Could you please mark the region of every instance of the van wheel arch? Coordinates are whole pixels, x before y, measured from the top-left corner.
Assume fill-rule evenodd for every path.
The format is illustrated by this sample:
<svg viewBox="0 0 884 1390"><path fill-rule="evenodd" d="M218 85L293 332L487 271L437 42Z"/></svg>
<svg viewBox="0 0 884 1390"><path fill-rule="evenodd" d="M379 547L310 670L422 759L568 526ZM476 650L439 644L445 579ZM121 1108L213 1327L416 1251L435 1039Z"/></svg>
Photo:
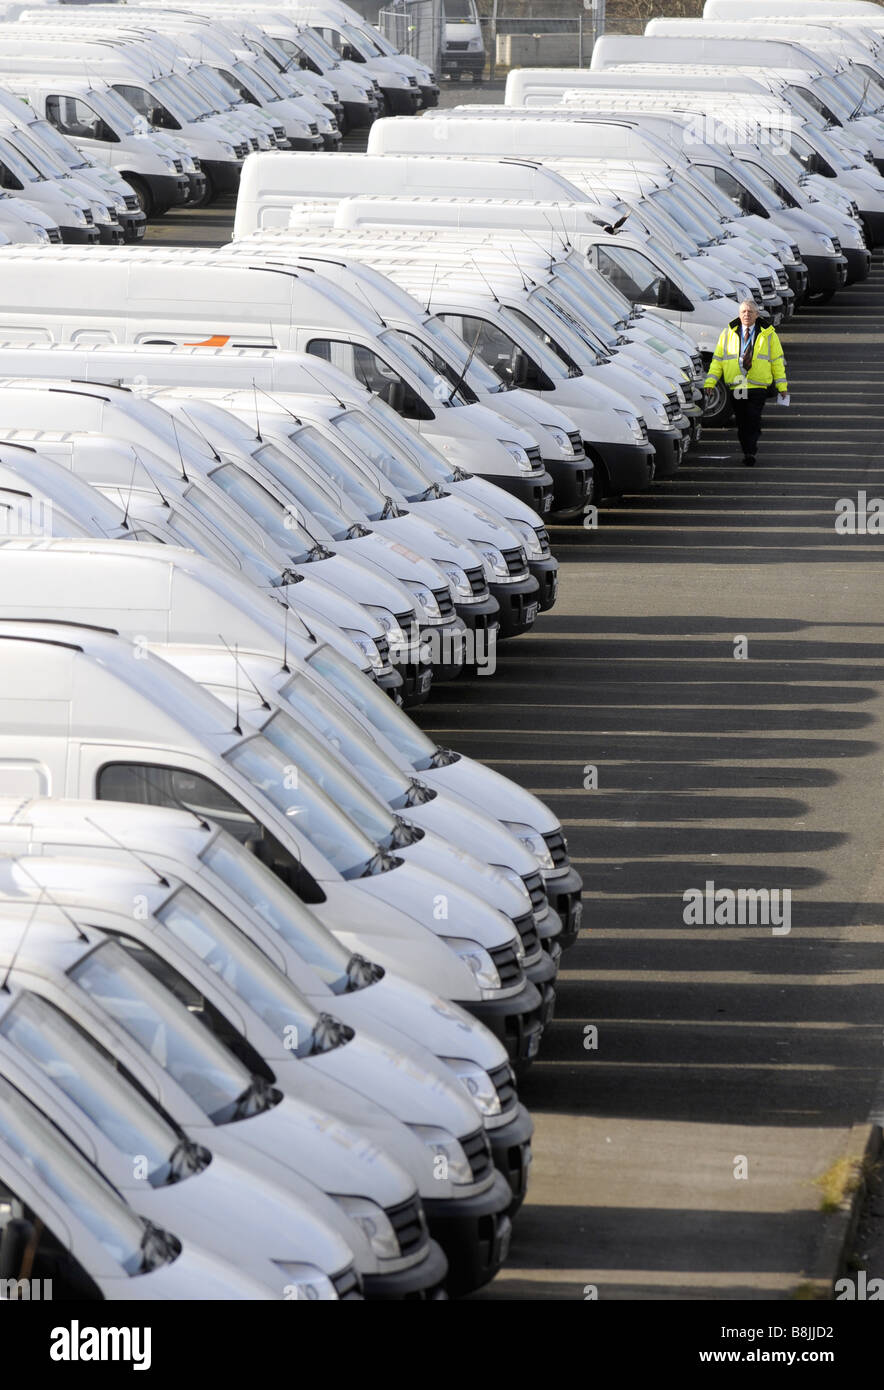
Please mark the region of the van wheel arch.
<svg viewBox="0 0 884 1390"><path fill-rule="evenodd" d="M146 183L136 174L125 171L121 175L131 187L137 199L140 208L146 218L150 218L155 212L154 201L150 190Z"/></svg>

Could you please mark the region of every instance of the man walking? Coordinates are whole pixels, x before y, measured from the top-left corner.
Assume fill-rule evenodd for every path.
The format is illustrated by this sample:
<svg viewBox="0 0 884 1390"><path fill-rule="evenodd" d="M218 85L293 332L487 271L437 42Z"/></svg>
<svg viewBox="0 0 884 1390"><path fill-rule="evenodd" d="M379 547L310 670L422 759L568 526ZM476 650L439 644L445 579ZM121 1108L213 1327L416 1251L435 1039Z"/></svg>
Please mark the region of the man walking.
<svg viewBox="0 0 884 1390"><path fill-rule="evenodd" d="M720 379L730 393L744 465L754 467L764 405L771 386L777 390L778 405L788 406L789 398L782 347L770 320L760 317L761 312L755 301L747 300L740 305L738 317L731 321L720 335L704 385L707 396L711 395Z"/></svg>

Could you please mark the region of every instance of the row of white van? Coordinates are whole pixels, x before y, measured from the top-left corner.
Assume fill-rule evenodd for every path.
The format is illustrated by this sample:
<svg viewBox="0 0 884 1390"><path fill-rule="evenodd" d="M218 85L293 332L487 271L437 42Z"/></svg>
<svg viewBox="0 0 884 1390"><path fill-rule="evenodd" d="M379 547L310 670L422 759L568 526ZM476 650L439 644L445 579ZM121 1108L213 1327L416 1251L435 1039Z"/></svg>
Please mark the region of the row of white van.
<svg viewBox="0 0 884 1390"><path fill-rule="evenodd" d="M369 124L380 111L411 114L439 99L434 76L412 58L395 53L381 35L339 0L328 0L324 6L302 3L281 12L257 9L245 21L236 7L208 16L154 4L127 7L123 24L120 5L48 6L0 5L0 242L111 242L143 236L145 218L175 207L204 204L236 188L244 155L259 149L337 150L346 129Z"/></svg>

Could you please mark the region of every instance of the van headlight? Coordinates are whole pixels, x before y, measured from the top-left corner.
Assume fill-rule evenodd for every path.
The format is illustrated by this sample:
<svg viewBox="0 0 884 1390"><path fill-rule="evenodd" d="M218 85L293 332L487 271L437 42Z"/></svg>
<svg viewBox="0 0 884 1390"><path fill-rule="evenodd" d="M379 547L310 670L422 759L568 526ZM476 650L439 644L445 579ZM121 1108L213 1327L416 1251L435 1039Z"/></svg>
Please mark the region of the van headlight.
<svg viewBox="0 0 884 1390"><path fill-rule="evenodd" d="M474 1180L472 1170L463 1148L456 1138L443 1129L432 1126L418 1125L408 1125L412 1131L430 1151L434 1160L444 1159L444 1177L453 1184L462 1185L472 1184Z"/></svg>
<svg viewBox="0 0 884 1390"><path fill-rule="evenodd" d="M532 464L524 448L514 441L510 441L502 439L497 441L504 447L521 471L528 472L532 472Z"/></svg>
<svg viewBox="0 0 884 1390"><path fill-rule="evenodd" d="M522 540L527 556L531 558L542 558L544 553L542 544L535 530L529 523L516 519L508 519L508 523L519 535Z"/></svg>
<svg viewBox="0 0 884 1390"><path fill-rule="evenodd" d="M551 872L555 867L551 854L547 845L541 834L528 825L523 823L502 821L502 823L536 859L541 868Z"/></svg>
<svg viewBox="0 0 884 1390"><path fill-rule="evenodd" d="M406 642L406 637L396 617L388 610L383 607L365 604L364 608L382 627L389 640L394 643L402 643Z"/></svg>
<svg viewBox="0 0 884 1390"><path fill-rule="evenodd" d="M569 437L565 431L555 426L544 424L541 427L547 431L554 439L564 458L571 458L575 456L575 451Z"/></svg>
<svg viewBox="0 0 884 1390"><path fill-rule="evenodd" d="M825 251L830 254L835 254L835 249L831 238L824 236L820 236L819 239L822 246Z"/></svg>
<svg viewBox="0 0 884 1390"><path fill-rule="evenodd" d="M472 540L471 543L479 550L485 564L495 578L509 578L509 572L507 564L501 551L496 547L483 541Z"/></svg>
<svg viewBox="0 0 884 1390"><path fill-rule="evenodd" d="M401 1253L398 1238L392 1224L383 1209L376 1203L366 1198L339 1195L332 1198L346 1215L351 1220L361 1229L374 1255L379 1259L385 1260L398 1259Z"/></svg>
<svg viewBox="0 0 884 1390"><path fill-rule="evenodd" d="M470 969L478 985L484 990L496 990L501 987L499 974L488 952L478 943L466 938L441 937L441 939Z"/></svg>
<svg viewBox="0 0 884 1390"><path fill-rule="evenodd" d="M237 158L235 149L232 144L222 141L219 144L221 150L226 159L233 160Z"/></svg>
<svg viewBox="0 0 884 1390"><path fill-rule="evenodd" d="M464 570L459 566L451 562L437 559L433 560L444 572L458 598L469 599L473 597L472 588Z"/></svg>
<svg viewBox="0 0 884 1390"><path fill-rule="evenodd" d="M381 670L385 666L374 640L364 633L353 629L343 628L344 633L356 644L366 657L374 670Z"/></svg>
<svg viewBox="0 0 884 1390"><path fill-rule="evenodd" d="M75 224L82 225L87 225L85 213L82 209L77 206L73 206L71 210L72 220Z"/></svg>
<svg viewBox="0 0 884 1390"><path fill-rule="evenodd" d="M644 443L644 437L639 420L632 413L615 408L615 413L625 421L627 428L631 431L634 441L639 444ZM654 409L653 403L649 402L652 410Z"/></svg>
<svg viewBox="0 0 884 1390"><path fill-rule="evenodd" d="M433 593L426 585L418 581L404 581L405 585L415 597L428 616L437 620L441 619L441 611Z"/></svg>
<svg viewBox="0 0 884 1390"><path fill-rule="evenodd" d="M286 1279L283 1295L286 1300L332 1301L337 1299L337 1293L330 1279L317 1267L302 1262L274 1261L275 1266L282 1271Z"/></svg>
<svg viewBox="0 0 884 1390"><path fill-rule="evenodd" d="M488 1073L476 1063L467 1059L444 1057L439 1059L453 1071L483 1116L493 1116L501 1114L501 1105L497 1091Z"/></svg>

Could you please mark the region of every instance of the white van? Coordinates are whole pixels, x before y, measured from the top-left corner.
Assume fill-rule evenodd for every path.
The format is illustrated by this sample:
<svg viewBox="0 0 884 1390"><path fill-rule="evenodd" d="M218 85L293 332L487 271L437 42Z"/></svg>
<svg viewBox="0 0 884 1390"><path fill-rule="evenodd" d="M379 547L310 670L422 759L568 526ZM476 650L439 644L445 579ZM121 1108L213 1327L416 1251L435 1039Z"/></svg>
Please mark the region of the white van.
<svg viewBox="0 0 884 1390"><path fill-rule="evenodd" d="M284 1249L291 1262L308 1264L299 1281L305 1297L311 1288L326 1299L360 1287L353 1252L341 1236L333 1202L316 1184L294 1180L287 1192L280 1184L255 1183L255 1172L191 1142L173 1118L140 1094L114 1062L88 1043L62 1014L26 988L4 1002L0 1014L0 1076L23 1092L64 1133L136 1209L155 1224L201 1246L283 1297L288 1280L278 1257ZM0 874L0 914L20 887L33 897L35 879L50 861L22 856L4 860ZM81 878L86 860L66 861L71 874ZM52 870L60 883L65 861L53 859ZM133 1152L143 1155L143 1165L133 1164ZM8 932L16 923L6 916L3 926ZM102 877L100 864L95 862L96 878Z"/></svg>
<svg viewBox="0 0 884 1390"><path fill-rule="evenodd" d="M171 207L202 199L205 192L205 179L184 146L166 134L153 130L109 84L68 73L53 77L5 70L0 52L0 81L32 108L38 120L44 120L88 158L120 173L135 194L137 206L145 216L158 216Z"/></svg>
<svg viewBox="0 0 884 1390"><path fill-rule="evenodd" d="M178 880L258 947L319 1013L332 1013L346 1025L365 1030L399 1051L430 1048L467 1090L483 1117L497 1167L508 1177L516 1204L526 1192L533 1124L518 1098L504 1043L464 1011L345 947L271 872L224 831L175 810L122 804L99 808L92 801L47 800L0 806L0 841L6 854L79 856L155 872L155 876Z"/></svg>
<svg viewBox="0 0 884 1390"><path fill-rule="evenodd" d="M374 1285L373 1296L397 1298L439 1288L447 1272L444 1256L428 1235L413 1179L391 1156L321 1110L300 1103L267 1082L268 1067L248 1049L236 1052L216 1037L128 951L96 932L80 932L56 909L44 903L24 943L21 939L22 918L11 906L0 937L0 959L19 1000L25 990L76 1028L89 1048L117 1061L136 1085L179 1123L192 1143L223 1154L256 1176L304 1191L305 1178L330 1194L343 1219L338 1225ZM134 1005L134 1016L103 995L101 985L109 970ZM292 1296L310 1296L311 1274L292 1266ZM167 1044L162 1056L145 1046L143 1027L158 1029ZM377 1229L368 1233L360 1219L369 1214ZM209 1297L214 1286L209 1282L199 1296ZM352 1279L346 1279L341 1292L352 1292ZM351 1233L354 1223L363 1234Z"/></svg>
<svg viewBox="0 0 884 1390"><path fill-rule="evenodd" d="M139 538L123 509L78 477L74 477L59 463L45 456L29 445L21 445L4 439L0 441L0 538L4 541L21 537L56 537L79 538L99 536L126 541ZM142 534L157 540L158 534L146 528Z"/></svg>
<svg viewBox="0 0 884 1390"><path fill-rule="evenodd" d="M216 118L207 103L176 73L156 74L148 61L133 49L115 48L110 43L78 41L74 34L67 43L64 31L56 38L22 39L23 26L0 26L0 45L3 49L2 72L6 74L39 72L43 78L68 76L105 81L155 130L174 133L200 161L200 169L206 180L205 201L237 189L243 157L250 151L248 141L229 132ZM10 27L19 31L17 35L7 33Z"/></svg>
<svg viewBox="0 0 884 1390"><path fill-rule="evenodd" d="M11 1278L42 1281L51 1286L53 1298L82 1301L119 1300L257 1300L285 1297L281 1281L277 1289L241 1269L239 1259L227 1261L141 1216L62 1130L35 1105L26 1091L0 1075L0 1269ZM4 967L14 962L4 935L2 953ZM335 1298L333 1285L321 1292L317 1283L316 1298ZM76 1203L64 1199L76 1191Z"/></svg>
<svg viewBox="0 0 884 1390"><path fill-rule="evenodd" d="M0 190L7 192L40 209L48 221L59 228L62 241L97 246L100 236L90 201L74 190L69 191L53 179L47 178L17 147L15 141L4 134L4 127L0 123ZM12 131L11 122L5 122L6 131Z"/></svg>
<svg viewBox="0 0 884 1390"><path fill-rule="evenodd" d="M311 352L377 388L423 434L456 452L457 461L474 472L512 490L542 515L550 509L553 482L541 463L540 450L533 436L481 405L457 402L457 392L439 391L437 372L365 306L355 304L320 276L266 263L244 265L242 259L192 251L123 253L108 259L99 251L87 260L35 259L26 266L12 249L0 266L0 284L11 282L0 317L3 337L20 343L81 342L178 343L209 346L278 347ZM303 156L322 161L339 156ZM513 479L512 462L520 472Z"/></svg>

